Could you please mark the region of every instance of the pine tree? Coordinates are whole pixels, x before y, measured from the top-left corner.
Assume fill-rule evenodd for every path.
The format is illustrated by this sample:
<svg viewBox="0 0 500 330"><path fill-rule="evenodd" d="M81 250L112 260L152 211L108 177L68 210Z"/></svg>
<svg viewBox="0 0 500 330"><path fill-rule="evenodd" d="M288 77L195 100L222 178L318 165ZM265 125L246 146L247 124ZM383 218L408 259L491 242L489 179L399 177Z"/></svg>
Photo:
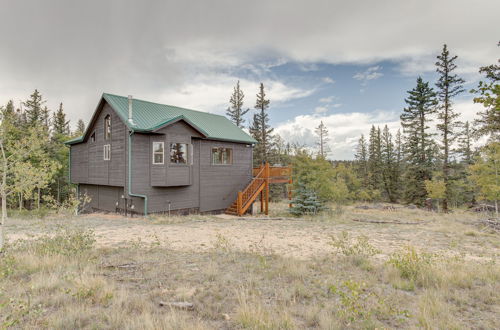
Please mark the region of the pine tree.
<svg viewBox="0 0 500 330"><path fill-rule="evenodd" d="M455 130L458 125L457 117L460 116L452 109L452 99L464 91L463 86L464 80L453 73L457 66L454 63L458 56L450 56L449 52L445 43L441 54L437 56L436 69L439 75L437 84L439 104L438 117L439 122L437 127L441 134L442 140L442 146L441 144L443 167L442 165L443 179L445 186L445 196L442 201L442 208L444 212L448 212L448 205L452 193L450 157L451 153L451 147L456 138L456 134Z"/></svg>
<svg viewBox="0 0 500 330"><path fill-rule="evenodd" d="M257 97L255 108L258 112L254 114L252 124L249 129L251 134L257 142L257 144L254 149L254 164L260 164L269 161L269 153L272 146L273 138L272 134L274 129L269 126L269 116L266 110L268 109L270 101L266 97L263 83L261 83Z"/></svg>
<svg viewBox="0 0 500 330"><path fill-rule="evenodd" d="M233 94L231 95L230 102L230 107L226 110L226 114L235 125L239 127L243 127L243 123L245 122L244 117L245 113L246 115L250 109L248 108L244 111L243 106L244 93L240 88L240 83L238 79L237 85L234 88Z"/></svg>
<svg viewBox="0 0 500 330"><path fill-rule="evenodd" d="M59 108L53 115L52 126L52 131L54 135L62 135L66 136L70 134L69 125L69 121L66 120L66 116L63 109L63 105L61 102Z"/></svg>
<svg viewBox="0 0 500 330"><path fill-rule="evenodd" d="M27 101L22 103L25 107L24 111L28 125L33 126L38 125L36 124L44 123L48 114L47 108L41 108L46 102L42 99L42 95L41 95L36 88L35 90L30 96Z"/></svg>
<svg viewBox="0 0 500 330"><path fill-rule="evenodd" d="M319 126L315 129L315 132L318 136L319 140L317 144L318 144L319 148L319 156L323 158L326 158L326 156L329 150L327 144L329 140L328 133L328 131L326 127L323 122L324 121L321 121Z"/></svg>
<svg viewBox="0 0 500 330"><path fill-rule="evenodd" d="M365 187L369 186L368 185L368 163L367 144L363 134L362 134L359 140L358 139L358 144L356 150L355 158L357 162L357 168L358 176L361 177Z"/></svg>
<svg viewBox="0 0 500 330"><path fill-rule="evenodd" d="M369 181L369 185L371 190L380 192L383 184L382 180L381 165L381 136L380 127L376 128L372 125L370 132L370 136L368 150L368 161Z"/></svg>
<svg viewBox="0 0 500 330"><path fill-rule="evenodd" d="M470 165L473 163L473 155L474 157L472 146L473 140L472 131L470 127L469 121L467 121L462 125L462 129L458 136L458 146L457 151L460 155L462 159L465 164Z"/></svg>
<svg viewBox="0 0 500 330"><path fill-rule="evenodd" d="M85 124L82 119L79 119L77 123L77 127L75 133L75 135L82 136L85 131Z"/></svg>
<svg viewBox="0 0 500 330"><path fill-rule="evenodd" d="M427 194L425 187L424 181L430 179L433 171L434 149L433 134L430 133L428 123L432 120L428 117L436 112L435 107L437 105L436 94L430 86L419 77L415 88L407 92L408 96L405 100L407 107L403 109L403 113L400 117L404 133L406 137L403 149L406 157L407 166L405 174L405 181L409 184L405 185L404 196L406 202L422 205L423 204Z"/></svg>
<svg viewBox="0 0 500 330"><path fill-rule="evenodd" d="M478 94L478 96L474 98L474 102L483 104L485 110L478 113L479 118L474 121L474 126L476 127L475 134L477 136L489 136L492 141L500 142L500 58L498 64L494 64L480 68L479 72L486 76L486 81L480 81L476 89L471 90L472 93ZM497 45L500 46L500 41Z"/></svg>
<svg viewBox="0 0 500 330"><path fill-rule="evenodd" d="M396 202L397 196L397 184L398 180L396 176L396 159L394 149L394 145L392 141L392 136L389 130L387 125L385 125L382 135L381 140L381 162L382 166L381 171L384 189L388 199L392 203Z"/></svg>

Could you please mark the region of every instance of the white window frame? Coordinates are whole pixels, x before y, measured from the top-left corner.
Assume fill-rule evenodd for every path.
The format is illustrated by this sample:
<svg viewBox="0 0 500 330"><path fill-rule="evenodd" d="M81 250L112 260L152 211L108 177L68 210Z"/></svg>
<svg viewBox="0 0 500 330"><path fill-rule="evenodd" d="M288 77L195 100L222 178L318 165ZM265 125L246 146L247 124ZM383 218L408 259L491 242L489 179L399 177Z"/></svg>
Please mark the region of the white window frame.
<svg viewBox="0 0 500 330"><path fill-rule="evenodd" d="M164 165L165 161L165 146L164 142L160 141L153 141L152 144L152 164L155 165ZM160 152L155 152L155 144L161 144L162 146L162 153L161 151L162 157L162 162L155 162L155 155Z"/></svg>
<svg viewBox="0 0 500 330"><path fill-rule="evenodd" d="M103 147L103 160L108 161L111 159L111 145L109 144L105 144Z"/></svg>
<svg viewBox="0 0 500 330"><path fill-rule="evenodd" d="M212 147L210 156L211 158L211 164L215 166L229 166L233 165L233 148L229 147ZM218 152L221 152L221 149L229 149L230 151L230 162L228 163L218 163L214 162L213 152L215 148L216 149L220 151ZM222 161L222 156L221 159Z"/></svg>

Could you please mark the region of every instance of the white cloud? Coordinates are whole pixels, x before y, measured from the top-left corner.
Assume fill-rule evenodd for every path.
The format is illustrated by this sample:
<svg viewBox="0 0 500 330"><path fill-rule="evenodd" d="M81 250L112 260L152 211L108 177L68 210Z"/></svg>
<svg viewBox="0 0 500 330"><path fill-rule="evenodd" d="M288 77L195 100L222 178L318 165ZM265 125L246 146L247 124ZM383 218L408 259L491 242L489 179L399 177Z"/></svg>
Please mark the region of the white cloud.
<svg viewBox="0 0 500 330"><path fill-rule="evenodd" d="M319 114L324 113L328 111L328 107L324 106L319 106L315 108L314 112L317 114Z"/></svg>
<svg viewBox="0 0 500 330"><path fill-rule="evenodd" d="M381 68L380 66L372 66L363 72L359 72L354 75L353 78L362 82L362 85L366 85L370 80L375 80L383 76L383 73L380 72Z"/></svg>
<svg viewBox="0 0 500 330"><path fill-rule="evenodd" d="M334 99L336 99L336 97L332 95L332 96L327 97L323 98L320 98L319 101L321 103L329 103L333 102Z"/></svg>
<svg viewBox="0 0 500 330"><path fill-rule="evenodd" d="M324 83L330 84L334 84L335 83L335 79L334 81L331 77L323 77L322 80Z"/></svg>
<svg viewBox="0 0 500 330"><path fill-rule="evenodd" d="M394 111L376 110L370 113L356 113L336 114L324 115L326 114L303 115L298 116L286 122L280 124L276 127L275 131L287 141L314 148L317 138L313 132L322 120L329 132L329 136L330 140L329 145L330 149L329 158L334 159L353 159L354 155L354 150L361 134L367 134L373 125L382 127L387 124L390 130L394 132L400 128L399 117L399 113Z"/></svg>

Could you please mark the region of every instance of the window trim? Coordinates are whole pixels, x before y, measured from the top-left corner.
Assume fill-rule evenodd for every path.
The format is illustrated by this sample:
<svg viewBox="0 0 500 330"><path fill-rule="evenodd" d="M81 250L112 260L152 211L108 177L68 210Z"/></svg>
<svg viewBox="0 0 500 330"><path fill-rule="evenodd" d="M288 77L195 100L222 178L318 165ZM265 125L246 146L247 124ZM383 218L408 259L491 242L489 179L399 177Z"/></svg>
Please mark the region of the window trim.
<svg viewBox="0 0 500 330"><path fill-rule="evenodd" d="M110 161L111 159L111 146L110 144L107 144L103 145L103 160L106 161ZM108 151L107 156L109 157L106 157L106 148Z"/></svg>
<svg viewBox="0 0 500 330"><path fill-rule="evenodd" d="M105 116L104 121L104 140L109 140L111 139L112 131L111 118L110 114L109 114ZM109 134L108 132L109 130Z"/></svg>
<svg viewBox="0 0 500 330"><path fill-rule="evenodd" d="M211 165L216 166L232 166L233 164L233 148L231 147L213 147L212 146L210 155L211 159ZM213 150L215 149L227 149L231 150L230 153L230 162L228 163L215 163L214 161L213 154Z"/></svg>
<svg viewBox="0 0 500 330"><path fill-rule="evenodd" d="M190 166L190 162L189 145L191 144L184 142L170 142L169 145L169 165L176 166ZM171 157L172 145L175 144L182 144L186 146L186 152L185 154L186 162L182 163L176 163L171 161Z"/></svg>
<svg viewBox="0 0 500 330"><path fill-rule="evenodd" d="M162 141L152 141L152 164L155 165L164 165L165 163L165 143ZM155 144L161 144L162 146L162 153L161 151L162 157L162 162L155 162L155 156L157 152L155 152L155 147L154 149Z"/></svg>

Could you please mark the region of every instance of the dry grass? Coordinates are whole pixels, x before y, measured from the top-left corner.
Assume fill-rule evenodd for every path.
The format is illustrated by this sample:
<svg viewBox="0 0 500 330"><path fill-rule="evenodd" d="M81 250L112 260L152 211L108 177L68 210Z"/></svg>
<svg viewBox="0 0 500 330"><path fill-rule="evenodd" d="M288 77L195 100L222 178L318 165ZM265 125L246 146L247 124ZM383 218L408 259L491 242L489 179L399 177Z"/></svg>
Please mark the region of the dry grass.
<svg viewBox="0 0 500 330"><path fill-rule="evenodd" d="M136 329L267 329L422 328L436 329L471 328L500 328L500 266L498 262L499 237L467 221L475 216L464 212L451 215L428 214L418 210L400 210L394 211L346 209L314 218L271 223L259 220L254 223L197 216L171 221L158 218L150 225L142 219L130 220L89 216L61 221L54 219L39 221L20 220L11 222L8 234L16 229L26 237L36 237L10 244L0 258L0 328L74 329L79 328ZM272 235L288 237L297 232L304 233L301 238L304 243L317 236L324 235L316 253L291 257L266 238ZM199 226L216 229L203 245L187 248L177 244L173 236L165 243L162 230L195 230ZM118 229L136 230L138 223L144 228L153 228L150 238L124 240L118 248L99 243ZM426 224L412 226L364 224L350 221L361 216L374 219L432 220ZM160 301L186 301L194 303L194 310L180 310L159 306ZM267 231L266 236L255 235L244 244L240 242L260 225ZM239 228L241 236L231 235L233 226ZM420 244L412 244L423 239L428 240Z"/></svg>

